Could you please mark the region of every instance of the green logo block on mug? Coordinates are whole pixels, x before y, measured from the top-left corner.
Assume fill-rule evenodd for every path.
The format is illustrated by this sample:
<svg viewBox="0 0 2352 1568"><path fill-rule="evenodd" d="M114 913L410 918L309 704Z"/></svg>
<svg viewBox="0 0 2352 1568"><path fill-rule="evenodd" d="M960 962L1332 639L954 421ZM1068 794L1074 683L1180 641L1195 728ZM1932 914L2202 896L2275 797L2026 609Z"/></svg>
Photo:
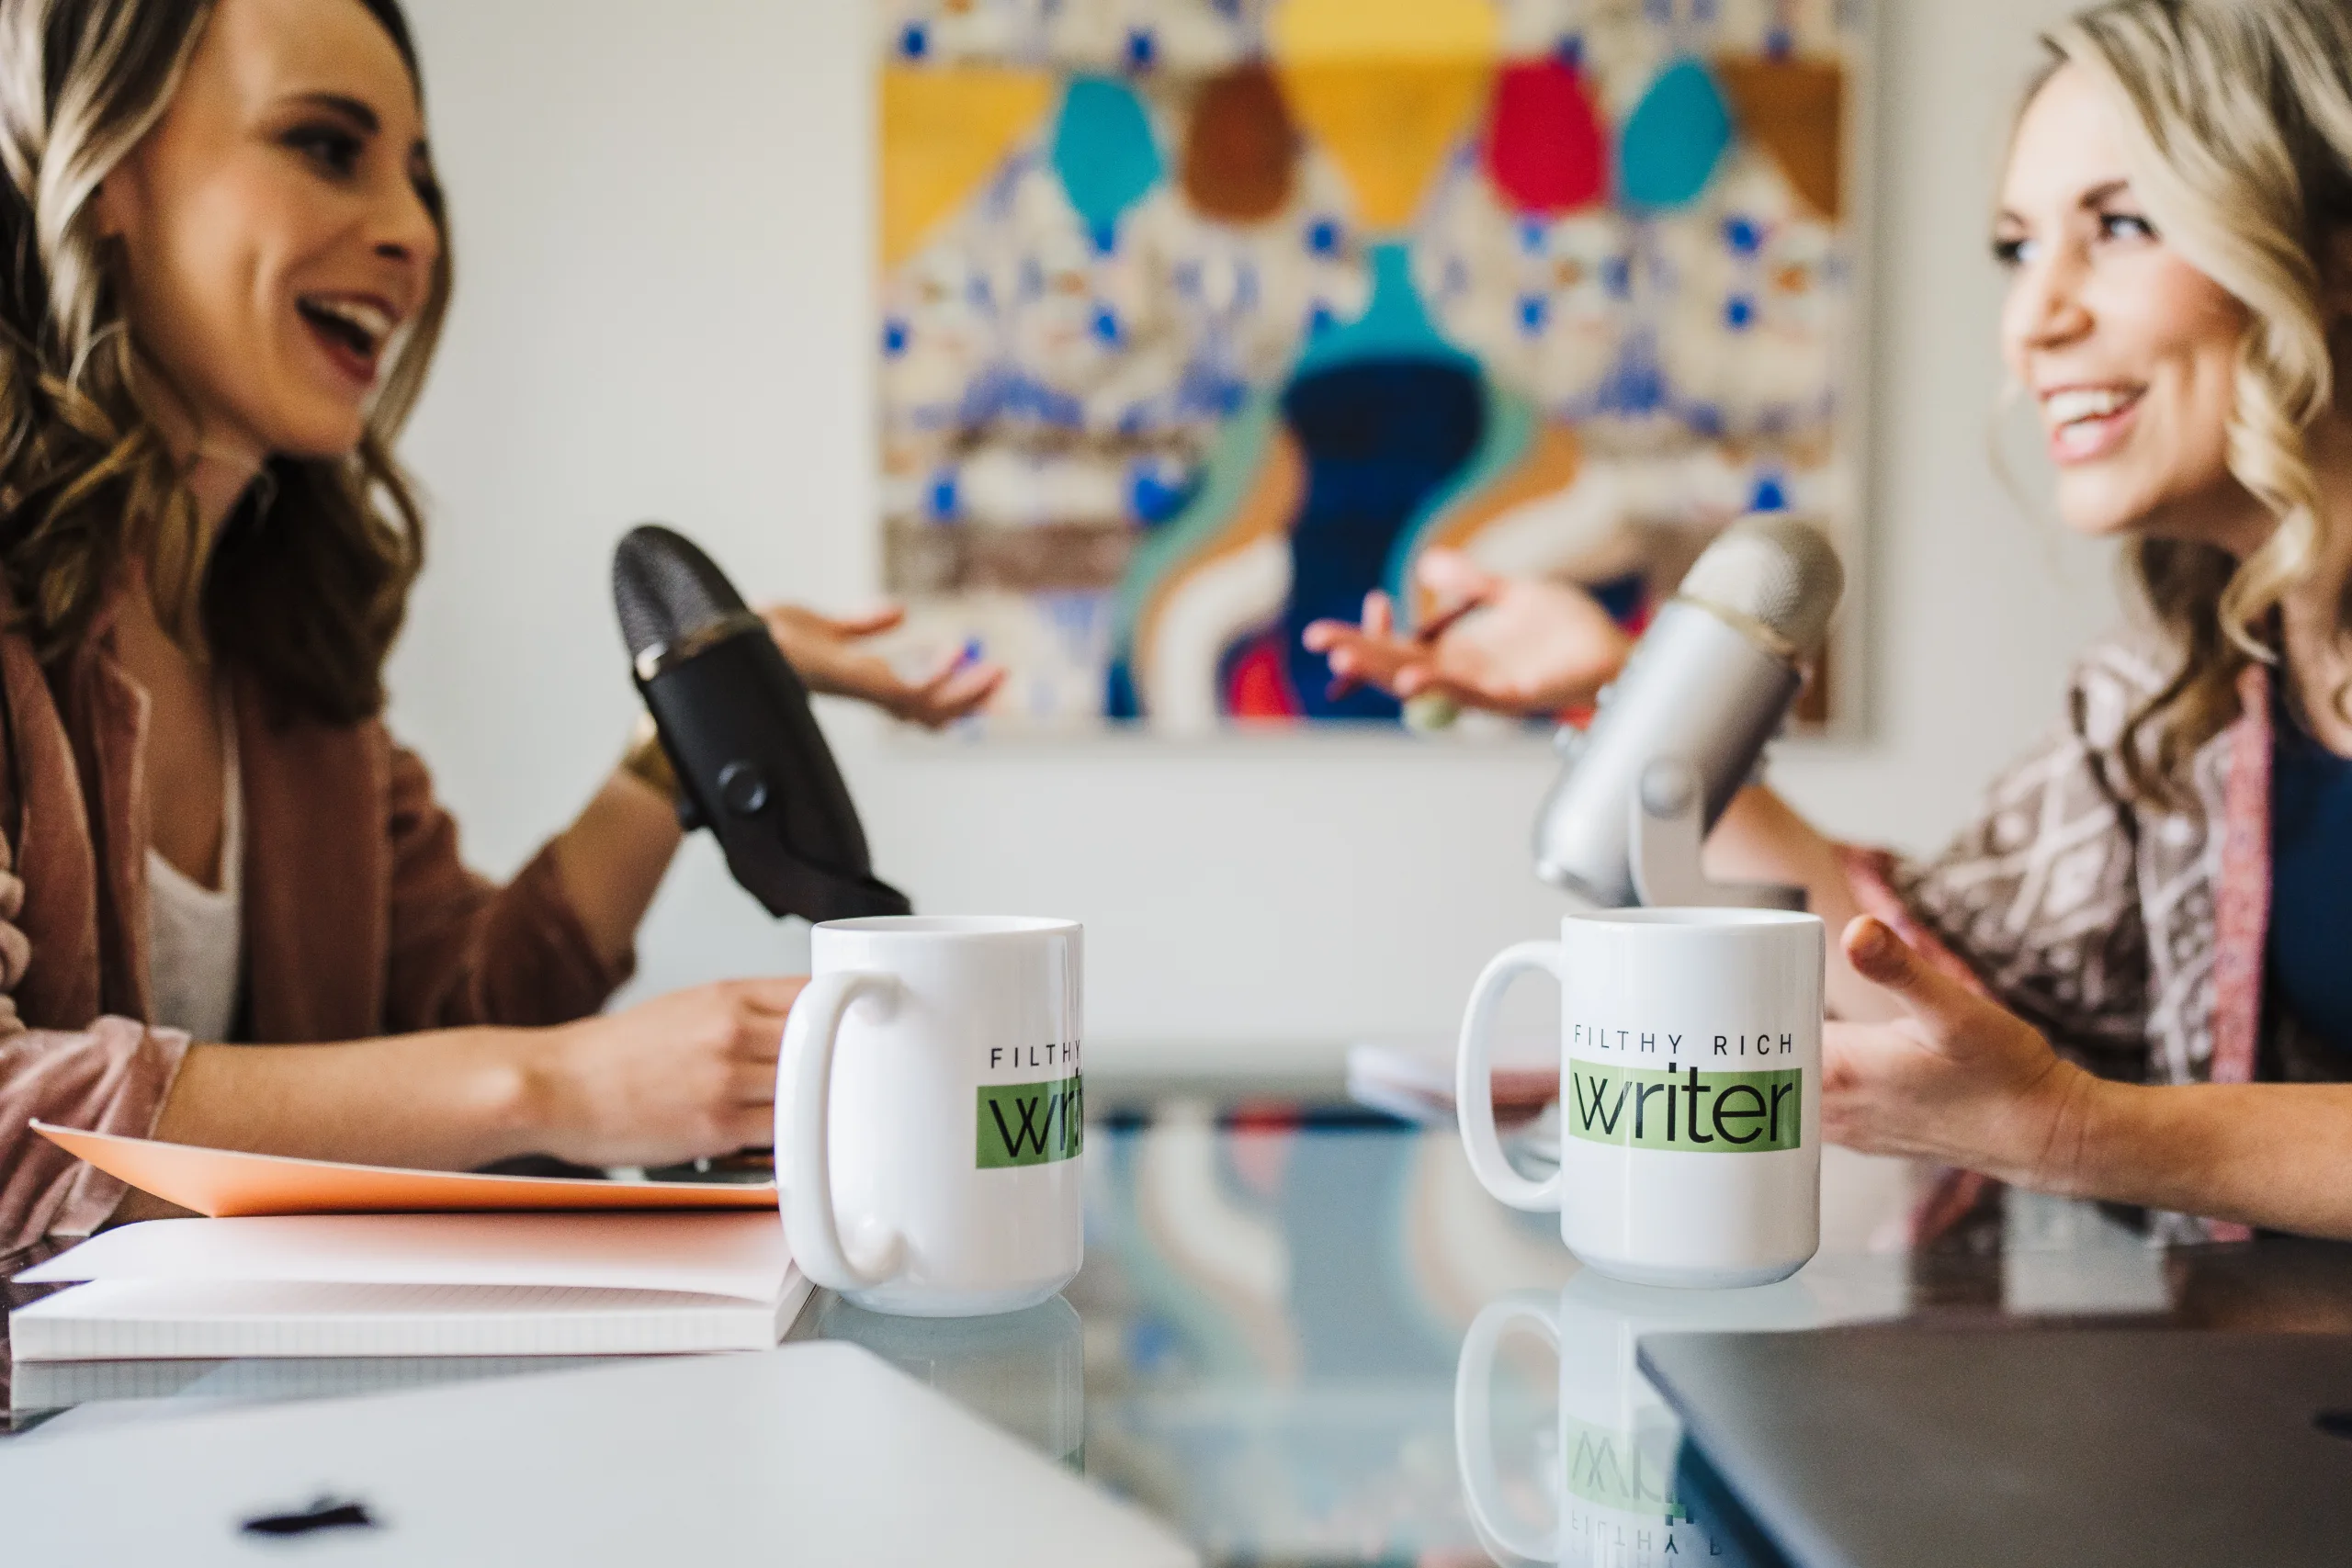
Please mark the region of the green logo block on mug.
<svg viewBox="0 0 2352 1568"><path fill-rule="evenodd" d="M1681 1152L1754 1153L1798 1149L1802 1146L1802 1069L1744 1072L1631 1068L1571 1059L1569 1123L1573 1136L1602 1145Z"/></svg>
<svg viewBox="0 0 2352 1568"><path fill-rule="evenodd" d="M1081 1151L1083 1113L1081 1078L1075 1075L1057 1080L1022 1084L984 1084L978 1089L977 1169L992 1169L1042 1165L1075 1157Z"/></svg>

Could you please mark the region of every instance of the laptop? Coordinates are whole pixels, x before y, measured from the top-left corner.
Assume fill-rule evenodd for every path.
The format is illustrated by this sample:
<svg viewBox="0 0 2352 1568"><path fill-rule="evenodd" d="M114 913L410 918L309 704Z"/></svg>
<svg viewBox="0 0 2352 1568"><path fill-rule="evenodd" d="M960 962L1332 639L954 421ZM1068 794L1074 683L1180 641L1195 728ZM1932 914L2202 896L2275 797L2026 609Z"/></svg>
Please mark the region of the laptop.
<svg viewBox="0 0 2352 1568"><path fill-rule="evenodd" d="M0 1446L0 1511L12 1562L249 1564L289 1552L305 1562L639 1568L650 1563L956 1563L961 1568L1189 1568L1196 1554L1166 1528L1102 1493L854 1345L803 1342L766 1353L664 1359L340 1401L258 1408L51 1437L40 1429Z"/></svg>
<svg viewBox="0 0 2352 1568"><path fill-rule="evenodd" d="M1639 1366L1684 1422L1684 1489L1700 1513L1729 1503L1731 1534L1751 1541L1750 1559L1811 1568L2003 1568L2352 1562L2352 1336L2195 1332L2150 1328L2002 1329L1872 1325L1793 1333L1655 1335L1640 1340Z"/></svg>

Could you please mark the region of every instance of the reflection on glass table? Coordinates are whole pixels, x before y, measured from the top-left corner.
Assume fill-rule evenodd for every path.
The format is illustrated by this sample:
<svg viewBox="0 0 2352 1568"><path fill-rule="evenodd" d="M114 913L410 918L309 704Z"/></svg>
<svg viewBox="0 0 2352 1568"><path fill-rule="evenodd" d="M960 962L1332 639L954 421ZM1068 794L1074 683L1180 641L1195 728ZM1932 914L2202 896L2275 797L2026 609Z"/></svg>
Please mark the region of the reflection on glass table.
<svg viewBox="0 0 2352 1568"><path fill-rule="evenodd" d="M1637 1339L1653 1332L1779 1330L1817 1326L1829 1315L1803 1275L1766 1287L1724 1291L1676 1291L1631 1285L1583 1269L1554 1298L1535 1293L1504 1295L1483 1309L1463 1340L1454 1400L1456 1450L1465 1506L1480 1543L1497 1562L1592 1564L1721 1557L1722 1547L1678 1494L1674 1475L1680 1436L1673 1416L1634 1365ZM1514 1329L1544 1342L1557 1368L1556 1426L1521 1441L1531 1460L1508 1491L1496 1441L1498 1360ZM1514 1364L1508 1374L1514 1393L1528 1394L1531 1368ZM1537 1407L1539 1398L1506 1400L1506 1410Z"/></svg>
<svg viewBox="0 0 2352 1568"><path fill-rule="evenodd" d="M1480 1190L1453 1134L1269 1114L1217 1120L1204 1105L1164 1105L1151 1122L1098 1140L1090 1194L1088 1267L1069 1292L1089 1326L1088 1471L1164 1515L1220 1562L1486 1561L1455 1457L1456 1371L1465 1335L1490 1302L1531 1291L1549 1302L1581 1277L1549 1217L1508 1211ZM1824 1316L1891 1316L1908 1302L1905 1258L1867 1249L1873 1233L1893 1233L1909 1201L1901 1171L1855 1163L1836 1168L1845 1178L1830 1201L1847 1253L1801 1274ZM1488 1424L1532 1431L1538 1400L1505 1380Z"/></svg>
<svg viewBox="0 0 2352 1568"><path fill-rule="evenodd" d="M854 1342L1060 1463L1081 1472L1085 1470L1083 1325L1077 1311L1060 1295L1022 1311L984 1317L958 1319L901 1317L875 1313L830 1293L808 1313L810 1337Z"/></svg>
<svg viewBox="0 0 2352 1568"><path fill-rule="evenodd" d="M2125 1314L2173 1325L2352 1328L2352 1249L2277 1240L2164 1253L2096 1209L2010 1194L1965 1215L1929 1247L1903 1246L1916 1186L1905 1168L1838 1155L1825 1162L1824 1252L1783 1286L1718 1294L1634 1290L1578 1272L1550 1217L1509 1212L1479 1190L1450 1130L1414 1128L1366 1113L1174 1100L1087 1131L1087 1265L1062 1299L1009 1318L945 1322L879 1317L820 1295L794 1335L853 1339L1066 1464L1169 1520L1218 1563L1574 1562L1629 1568L1704 1559L1670 1471L1675 1438L1667 1414L1632 1369L1634 1339L1652 1326L1775 1326L1889 1318L2037 1320ZM553 1370L554 1363L452 1361L160 1363L21 1370L7 1404L27 1441L105 1420L164 1418L229 1402L353 1393L430 1381ZM613 1410L616 1438L632 1436L630 1412Z"/></svg>

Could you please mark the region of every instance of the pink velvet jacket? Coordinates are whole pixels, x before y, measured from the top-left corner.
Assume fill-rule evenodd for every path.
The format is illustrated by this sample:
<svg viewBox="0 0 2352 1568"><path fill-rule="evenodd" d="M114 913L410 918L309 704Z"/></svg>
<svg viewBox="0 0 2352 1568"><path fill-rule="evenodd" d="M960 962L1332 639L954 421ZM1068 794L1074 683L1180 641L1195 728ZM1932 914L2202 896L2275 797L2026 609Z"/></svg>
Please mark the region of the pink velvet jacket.
<svg viewBox="0 0 2352 1568"><path fill-rule="evenodd" d="M2251 1081L2261 1058L2272 1075L2290 1079L2341 1078L2344 1064L2265 1001L2263 978L2271 894L2270 821L2273 732L2267 670L2253 665L2240 681L2241 717L2196 753L2189 771L2195 807L2180 811L2133 800L2124 785L2119 747L2129 715L2167 678L2169 660L2143 645L2121 641L2092 649L2073 673L2064 724L1989 790L1984 813L1934 860L1912 863L1877 851L1849 851L1848 875L1862 903L1937 962L2042 1030L2060 1051L2106 1077L2160 1084ZM2243 1225L2159 1214L2154 1230L2162 1239L2241 1238Z"/></svg>
<svg viewBox="0 0 2352 1568"><path fill-rule="evenodd" d="M254 1044L329 1042L468 1024L545 1025L593 1013L628 974L597 955L545 850L502 889L462 864L454 821L435 804L426 769L375 720L345 727L275 719L249 681L233 689L244 808L243 1039ZM27 1130L30 1119L134 1135L151 1132L189 1042L176 1031L152 1027L146 856L152 792L172 786L144 765L149 698L118 664L105 619L69 665L46 676L23 637L0 634L0 668L9 722L0 739L0 1256L48 1235L87 1235L116 1209L123 1187Z"/></svg>

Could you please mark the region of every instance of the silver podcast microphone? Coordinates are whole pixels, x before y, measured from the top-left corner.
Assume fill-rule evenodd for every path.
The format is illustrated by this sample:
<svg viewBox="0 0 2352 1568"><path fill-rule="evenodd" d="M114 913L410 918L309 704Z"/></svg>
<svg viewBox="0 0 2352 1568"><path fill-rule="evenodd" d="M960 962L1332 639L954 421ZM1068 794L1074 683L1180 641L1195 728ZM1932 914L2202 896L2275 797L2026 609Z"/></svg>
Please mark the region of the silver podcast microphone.
<svg viewBox="0 0 2352 1568"><path fill-rule="evenodd" d="M1820 646L1842 592L1843 571L1834 549L1817 528L1777 513L1748 518L1728 528L1702 553L1635 647L1585 733L1563 728L1559 741L1569 761L1539 812L1533 840L1538 877L1602 907L1701 905L1803 908L1802 889L1710 884L1700 870L1700 846L1736 792L1749 778L1802 684L1801 660Z"/></svg>

